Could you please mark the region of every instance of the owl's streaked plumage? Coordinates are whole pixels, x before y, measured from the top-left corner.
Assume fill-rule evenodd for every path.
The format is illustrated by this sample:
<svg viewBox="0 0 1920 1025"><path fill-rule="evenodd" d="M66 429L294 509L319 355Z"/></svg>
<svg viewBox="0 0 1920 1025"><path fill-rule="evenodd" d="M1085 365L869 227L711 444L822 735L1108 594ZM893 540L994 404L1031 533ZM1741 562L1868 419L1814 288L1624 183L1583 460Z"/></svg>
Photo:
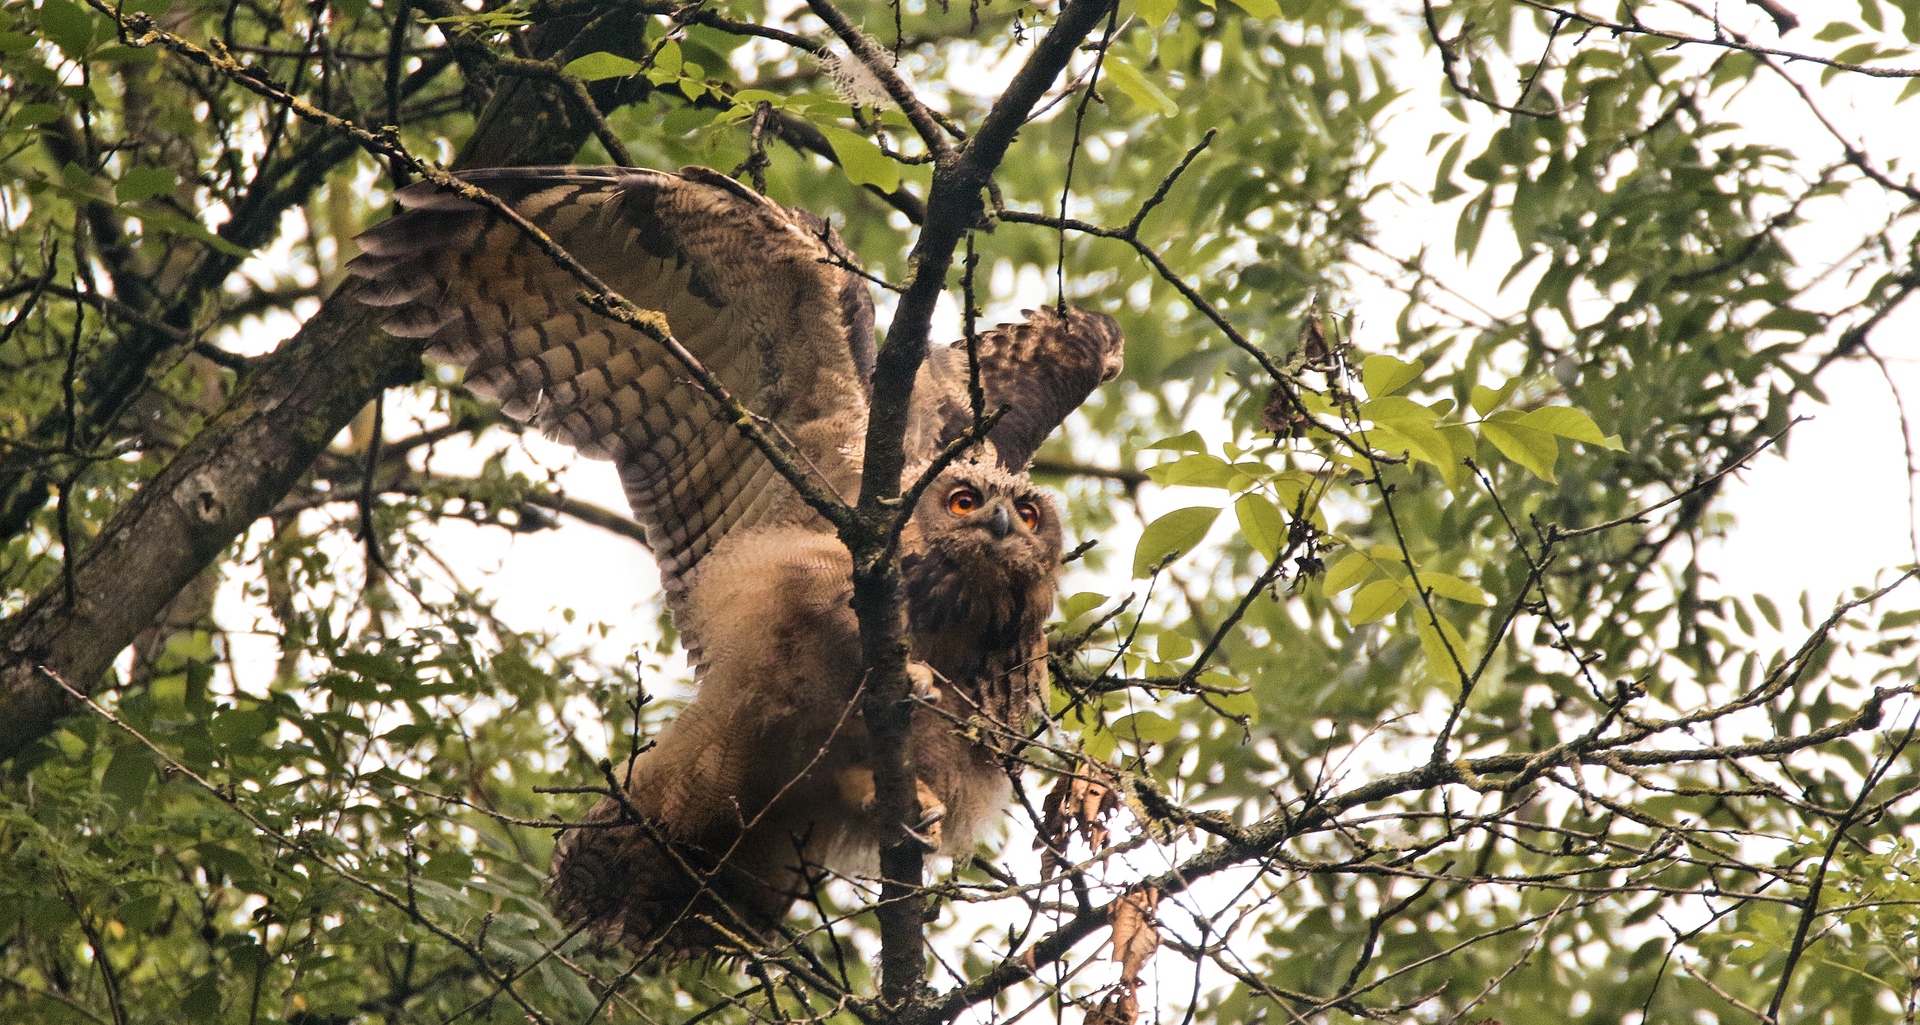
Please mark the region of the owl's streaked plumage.
<svg viewBox="0 0 1920 1025"><path fill-rule="evenodd" d="M429 356L464 366L468 387L586 454L613 460L661 568L669 605L701 683L696 697L631 764L622 800L605 798L557 843L549 890L560 917L646 953L691 955L764 939L825 867L868 864L880 841L859 701L861 658L847 549L655 341L586 309L577 282L489 209L421 183L397 194L404 213L360 237L361 301L395 310L387 330L423 340ZM675 337L773 430L827 489L849 499L858 491L874 354L872 301L831 227L708 170L539 168L469 172L461 177L506 201L637 306L663 312ZM1009 407L982 447L945 470L921 498L901 540L913 672L921 684L910 749L929 834L951 852L965 852L1006 806L1004 758L1045 686L1045 630L1062 550L1058 510L1024 475L1036 447L1101 382L1118 373L1122 342L1116 323L1100 313L1044 310L982 335L976 348L988 408ZM932 351L916 383L906 451L909 481L970 424L965 344Z"/></svg>

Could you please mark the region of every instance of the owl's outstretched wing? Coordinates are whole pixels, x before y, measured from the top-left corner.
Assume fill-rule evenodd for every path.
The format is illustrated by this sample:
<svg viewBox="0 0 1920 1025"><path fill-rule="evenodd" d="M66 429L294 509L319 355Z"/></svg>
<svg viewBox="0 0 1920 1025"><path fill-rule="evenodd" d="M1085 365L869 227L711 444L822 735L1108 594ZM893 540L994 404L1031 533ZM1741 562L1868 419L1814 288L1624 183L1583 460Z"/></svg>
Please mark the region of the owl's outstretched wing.
<svg viewBox="0 0 1920 1025"><path fill-rule="evenodd" d="M385 326L394 335L424 339L428 356L465 367L468 388L587 455L614 461L671 597L681 591L698 561L731 531L808 517L796 494L664 349L640 332L595 314L579 301L584 287L492 209L420 182L396 194L404 212L358 237L362 253L348 269L364 281L360 301L395 310ZM460 177L500 198L636 306L664 313L673 335L832 490L850 498L857 488L873 356L872 305L864 283L838 255L846 252L825 222L768 200L713 171L690 167L677 174L640 169L559 167L473 171Z"/></svg>
<svg viewBox="0 0 1920 1025"><path fill-rule="evenodd" d="M1106 314L1071 308L1063 314L1051 308L1023 311L1028 319L980 333L975 347L986 413L1005 406L1007 410L988 435L997 463L1012 473L1024 472L1039 446L1100 384L1115 377L1121 369L1124 343L1118 324ZM963 340L930 351L916 383L912 426L908 438L908 464L925 461L966 431L971 422L967 343Z"/></svg>

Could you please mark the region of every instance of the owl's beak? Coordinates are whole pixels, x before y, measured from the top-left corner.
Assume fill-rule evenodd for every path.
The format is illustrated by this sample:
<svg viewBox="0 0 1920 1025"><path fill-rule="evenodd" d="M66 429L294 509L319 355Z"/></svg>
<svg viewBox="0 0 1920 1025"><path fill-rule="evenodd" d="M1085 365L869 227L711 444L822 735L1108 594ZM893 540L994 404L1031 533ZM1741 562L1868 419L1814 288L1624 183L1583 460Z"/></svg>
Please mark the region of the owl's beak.
<svg viewBox="0 0 1920 1025"><path fill-rule="evenodd" d="M987 523L988 530L995 539L1002 539L1010 534L1012 526L1012 517L1005 503L996 503L992 510L991 517Z"/></svg>

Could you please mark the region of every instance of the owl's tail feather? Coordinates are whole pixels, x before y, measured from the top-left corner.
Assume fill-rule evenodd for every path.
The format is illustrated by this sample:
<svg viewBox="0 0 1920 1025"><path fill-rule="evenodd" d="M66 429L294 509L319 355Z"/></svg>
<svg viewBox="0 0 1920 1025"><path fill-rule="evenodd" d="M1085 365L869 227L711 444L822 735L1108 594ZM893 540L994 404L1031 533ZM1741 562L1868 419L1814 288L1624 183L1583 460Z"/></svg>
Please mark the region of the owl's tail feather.
<svg viewBox="0 0 1920 1025"><path fill-rule="evenodd" d="M623 945L647 959L670 962L725 955L768 943L796 899L806 893L806 881L790 839L784 855L758 833L708 838L708 845L674 838L656 821L634 822L630 809L609 798L601 801L557 844L547 889L557 916L570 926L582 926L603 943Z"/></svg>

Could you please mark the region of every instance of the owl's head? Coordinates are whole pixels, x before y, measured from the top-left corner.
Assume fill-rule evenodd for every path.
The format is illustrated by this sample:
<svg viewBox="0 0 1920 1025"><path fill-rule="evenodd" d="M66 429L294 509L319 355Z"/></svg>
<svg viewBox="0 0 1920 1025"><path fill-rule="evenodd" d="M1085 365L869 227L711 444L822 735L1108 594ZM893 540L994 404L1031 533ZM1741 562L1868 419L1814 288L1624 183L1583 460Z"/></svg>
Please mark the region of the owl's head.
<svg viewBox="0 0 1920 1025"><path fill-rule="evenodd" d="M961 461L943 472L921 496L911 521L910 532L918 535L920 544L956 563L1018 574L1052 575L1062 555L1062 535L1059 512L1051 498L1023 475L1011 473L990 462Z"/></svg>

